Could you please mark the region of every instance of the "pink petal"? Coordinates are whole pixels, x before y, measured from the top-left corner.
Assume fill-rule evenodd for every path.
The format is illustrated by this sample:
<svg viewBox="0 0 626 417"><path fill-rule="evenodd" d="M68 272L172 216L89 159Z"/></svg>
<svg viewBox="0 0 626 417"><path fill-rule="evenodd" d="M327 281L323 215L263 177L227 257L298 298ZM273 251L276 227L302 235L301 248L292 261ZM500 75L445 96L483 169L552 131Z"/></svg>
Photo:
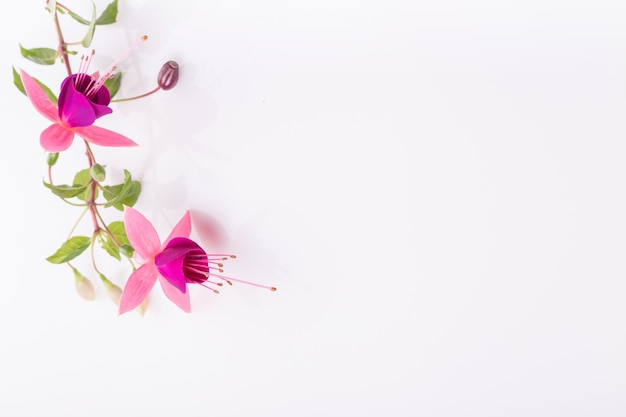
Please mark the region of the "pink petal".
<svg viewBox="0 0 626 417"><path fill-rule="evenodd" d="M147 260L153 257L160 250L160 240L157 232L151 223L140 213L136 210L130 207L125 207L124 214L124 221L127 236L136 253L142 258Z"/></svg>
<svg viewBox="0 0 626 417"><path fill-rule="evenodd" d="M159 281L164 292L167 297L171 301L184 311L188 313L192 312L191 311L189 290L183 293L175 287L164 278L159 275Z"/></svg>
<svg viewBox="0 0 626 417"><path fill-rule="evenodd" d="M137 143L126 137L113 131L95 126L78 127L74 128L75 133L82 137L89 142L100 146L121 147L137 146Z"/></svg>
<svg viewBox="0 0 626 417"><path fill-rule="evenodd" d="M173 229L170 234L167 238L163 243L162 248L163 248L168 244L170 240L176 237L189 237L191 230L191 223L190 214L188 210L179 221Z"/></svg>
<svg viewBox="0 0 626 417"><path fill-rule="evenodd" d="M153 287L158 275L157 271L153 264L144 264L134 271L129 278L122 293L120 301L118 313L123 314L134 309L141 304Z"/></svg>
<svg viewBox="0 0 626 417"><path fill-rule="evenodd" d="M40 138L40 144L47 152L59 152L68 149L72 143L74 138L74 132L63 127L58 124L52 124L41 133Z"/></svg>
<svg viewBox="0 0 626 417"><path fill-rule="evenodd" d="M51 121L55 122L59 121L58 110L46 95L44 91L34 79L24 71L20 69L21 75L22 83L29 99L38 112Z"/></svg>

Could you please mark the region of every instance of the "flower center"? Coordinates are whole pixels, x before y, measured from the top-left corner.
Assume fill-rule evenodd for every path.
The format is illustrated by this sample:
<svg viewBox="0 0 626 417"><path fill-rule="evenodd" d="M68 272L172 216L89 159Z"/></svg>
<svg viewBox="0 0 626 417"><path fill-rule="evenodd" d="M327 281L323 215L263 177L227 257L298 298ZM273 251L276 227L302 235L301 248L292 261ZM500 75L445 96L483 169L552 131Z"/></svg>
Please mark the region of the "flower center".
<svg viewBox="0 0 626 417"><path fill-rule="evenodd" d="M191 249L185 256L182 269L187 282L198 283L203 283L207 280L209 275L208 256L202 249Z"/></svg>

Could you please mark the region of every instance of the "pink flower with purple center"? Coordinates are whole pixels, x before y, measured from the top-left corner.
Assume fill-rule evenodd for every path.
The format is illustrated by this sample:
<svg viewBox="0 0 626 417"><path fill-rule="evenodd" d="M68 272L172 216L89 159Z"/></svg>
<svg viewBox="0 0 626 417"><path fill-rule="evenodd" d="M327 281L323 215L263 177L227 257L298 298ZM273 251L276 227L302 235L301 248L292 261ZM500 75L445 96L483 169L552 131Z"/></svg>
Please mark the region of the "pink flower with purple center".
<svg viewBox="0 0 626 417"><path fill-rule="evenodd" d="M217 293L216 287L222 286L224 281L232 286L232 281L239 282L275 291L275 288L228 277L221 275L224 260L235 257L234 255L220 254L208 254L194 241L188 238L191 232L191 223L189 211L185 214L173 229L166 240L162 244L154 227L139 211L127 206L124 212L124 220L126 231L130 244L134 248L136 260L142 264L129 277L122 294L119 306L119 314L123 314L136 308L147 296L158 279L166 296L183 311L191 312L188 284L199 284Z"/></svg>
<svg viewBox="0 0 626 417"><path fill-rule="evenodd" d="M82 57L78 73L67 76L62 82L58 99L58 107L53 104L36 81L22 69L21 78L26 94L37 111L53 123L40 134L40 144L47 152L59 152L68 149L76 134L91 143L102 146L120 147L137 146L135 142L124 136L109 130L92 125L96 120L104 115L112 113L112 109L108 107L111 100L110 93L104 85L105 81L112 76L115 69L114 64L140 43L148 38L144 36L129 48L101 76L97 73L91 75L87 73L93 54L87 57Z"/></svg>
<svg viewBox="0 0 626 417"><path fill-rule="evenodd" d="M120 147L137 146L135 142L128 138L115 132L92 125L97 118L112 111L107 107L109 100L102 101L104 97L108 96L108 92L105 87L101 87L92 101L77 89L74 84L75 75L68 77L64 80L58 102L59 108L52 103L38 83L28 74L22 70L21 77L27 96L37 111L53 123L40 134L40 144L47 152L60 152L69 148L77 134L88 142L102 146Z"/></svg>

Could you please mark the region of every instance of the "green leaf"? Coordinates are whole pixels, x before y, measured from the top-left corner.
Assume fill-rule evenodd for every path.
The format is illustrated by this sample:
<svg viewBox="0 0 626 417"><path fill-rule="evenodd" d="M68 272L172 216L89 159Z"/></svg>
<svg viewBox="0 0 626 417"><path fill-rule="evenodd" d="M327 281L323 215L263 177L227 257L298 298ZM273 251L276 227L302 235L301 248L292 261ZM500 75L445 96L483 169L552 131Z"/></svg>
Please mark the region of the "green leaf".
<svg viewBox="0 0 626 417"><path fill-rule="evenodd" d="M17 90L21 91L25 96L26 94L20 75L18 73L15 69L15 67L12 67L13 79L14 85L19 89Z"/></svg>
<svg viewBox="0 0 626 417"><path fill-rule="evenodd" d="M110 255L118 260L122 260L121 259L119 248L107 233L101 233L99 237L102 248Z"/></svg>
<svg viewBox="0 0 626 417"><path fill-rule="evenodd" d="M115 238L120 245L131 245L126 234L124 222L122 221L114 221L109 224L108 228Z"/></svg>
<svg viewBox="0 0 626 417"><path fill-rule="evenodd" d="M86 48L90 46L94 36L96 21L96 8L95 3L94 5L92 1L92 17L90 22L88 26L87 32L81 43L83 45L82 46Z"/></svg>
<svg viewBox="0 0 626 417"><path fill-rule="evenodd" d="M106 25L115 23L118 11L118 0L114 0L113 2L108 5L100 16L96 21L96 25Z"/></svg>
<svg viewBox="0 0 626 417"><path fill-rule="evenodd" d="M122 212L124 210L124 206L128 206L132 207L136 202L141 191L141 184L137 181L132 180L130 172L124 169L125 178L124 183L112 186L103 186L103 196L108 201L105 207L113 206Z"/></svg>
<svg viewBox="0 0 626 417"><path fill-rule="evenodd" d="M83 236L74 236L62 244L62 246L52 255L46 259L50 262L55 264L59 264L70 261L78 256L83 252L90 246L91 240L89 237Z"/></svg>
<svg viewBox="0 0 626 417"><path fill-rule="evenodd" d="M47 183L44 180L43 184L48 188L56 195L62 198L69 198L74 197L80 194L86 190L86 186L80 186L58 185L54 185Z"/></svg>
<svg viewBox="0 0 626 417"><path fill-rule="evenodd" d="M104 86L109 90L110 96L112 99L117 93L121 85L122 76L122 72L116 72L114 76L110 78L105 81Z"/></svg>
<svg viewBox="0 0 626 417"><path fill-rule="evenodd" d="M55 49L47 48L39 48L25 49L20 43L20 51L23 57L36 63L43 65L52 65L55 63L57 56L57 52Z"/></svg>
<svg viewBox="0 0 626 417"><path fill-rule="evenodd" d="M71 11L68 11L69 15L75 20L80 23L84 25L90 25L93 21L97 25L106 25L110 24L115 23L118 11L118 0L115 0L107 6L103 12L96 20L94 15L90 23L90 21Z"/></svg>
<svg viewBox="0 0 626 417"><path fill-rule="evenodd" d="M89 25L91 22L83 18L77 14L73 12L68 10L68 14L74 19L78 22L85 25Z"/></svg>
<svg viewBox="0 0 626 417"><path fill-rule="evenodd" d="M73 180L73 187L82 187L83 191L74 196L83 201L89 201L91 198L91 189L89 186L92 180L91 175L89 169L84 169L77 172ZM94 200L98 197L98 190L96 187L95 193Z"/></svg>

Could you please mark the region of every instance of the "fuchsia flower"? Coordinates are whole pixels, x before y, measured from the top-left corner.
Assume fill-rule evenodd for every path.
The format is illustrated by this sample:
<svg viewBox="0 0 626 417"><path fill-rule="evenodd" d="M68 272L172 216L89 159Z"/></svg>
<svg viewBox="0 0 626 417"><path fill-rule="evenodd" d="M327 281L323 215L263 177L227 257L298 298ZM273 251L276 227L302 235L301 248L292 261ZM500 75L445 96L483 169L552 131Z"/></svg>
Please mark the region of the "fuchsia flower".
<svg viewBox="0 0 626 417"><path fill-rule="evenodd" d="M94 145L124 147L137 145L134 141L120 134L93 125L96 119L113 111L108 106L110 98L108 90L102 85L95 90L86 88L93 80L91 76L84 74L74 74L66 78L62 83L58 103L58 108L51 102L37 82L28 74L22 70L21 77L27 96L37 111L53 123L40 134L40 144L47 152L59 152L68 149L76 134Z"/></svg>
<svg viewBox="0 0 626 417"><path fill-rule="evenodd" d="M215 274L213 270L222 271L220 261L235 257L234 255L214 254L209 255L195 242L188 238L191 232L190 215L188 211L176 225L166 240L161 243L155 228L143 215L133 208L126 207L124 213L124 221L128 238L135 251L135 257L142 265L131 274L124 288L119 305L119 314L123 314L139 306L151 290L158 279L165 294L172 302L186 312L190 312L190 300L187 284L192 283L199 284L217 293L218 291L208 285L222 286L221 282L210 281L208 277L214 277L232 285L231 281L236 281L275 291L274 287L265 286Z"/></svg>
<svg viewBox="0 0 626 417"><path fill-rule="evenodd" d="M82 57L78 73L70 75L63 80L58 99L58 108L51 102L37 82L29 75L21 69L21 78L27 95L36 110L53 123L40 134L40 144L47 152L58 152L66 150L71 145L76 134L89 142L97 145L118 147L137 146L135 142L124 136L109 130L94 126L95 120L113 111L108 107L111 99L110 94L104 83L108 78L112 77L116 62L120 60L141 42L146 41L147 37L143 36L123 53L101 76L97 73L92 75L86 74L93 55L86 57Z"/></svg>

